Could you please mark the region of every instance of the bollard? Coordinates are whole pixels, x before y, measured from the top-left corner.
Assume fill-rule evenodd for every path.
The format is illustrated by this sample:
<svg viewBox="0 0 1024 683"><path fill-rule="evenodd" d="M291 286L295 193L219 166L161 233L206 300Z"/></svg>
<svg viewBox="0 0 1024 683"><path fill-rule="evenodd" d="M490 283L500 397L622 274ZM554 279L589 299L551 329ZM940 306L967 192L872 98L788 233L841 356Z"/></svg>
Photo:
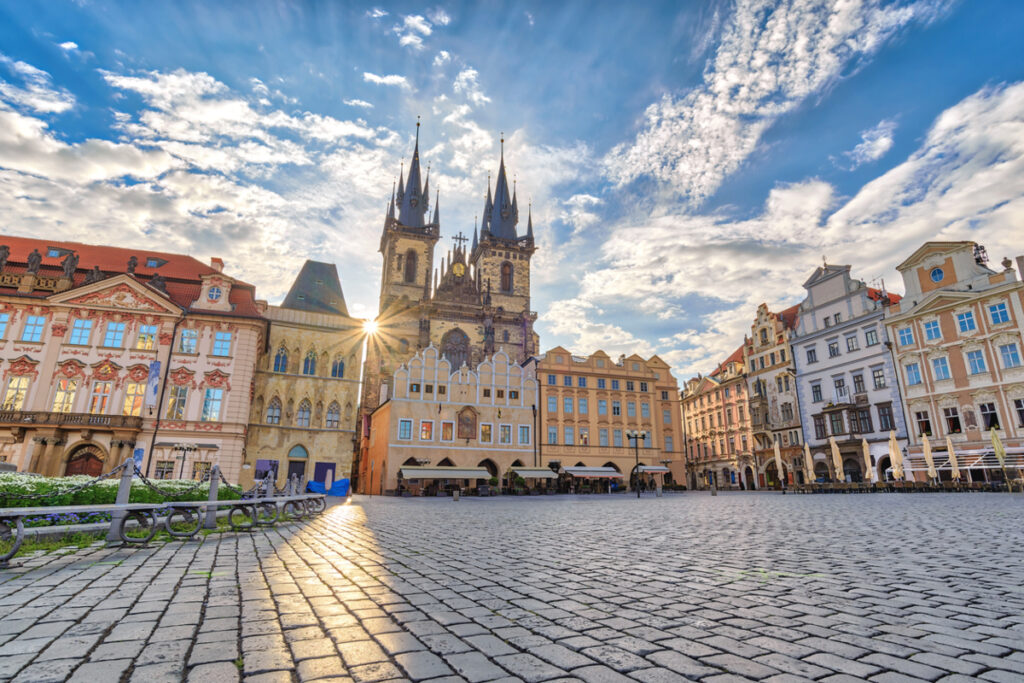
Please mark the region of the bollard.
<svg viewBox="0 0 1024 683"><path fill-rule="evenodd" d="M121 473L118 490L116 495L115 504L120 506L129 503L132 482L134 474L134 462L132 456L125 460L125 465ZM126 513L124 510L116 508L112 511L110 526L106 537L106 541L111 542L121 542L118 530L120 524Z"/></svg>
<svg viewBox="0 0 1024 683"><path fill-rule="evenodd" d="M661 485L659 483L656 488L656 497L662 497L663 493L663 489Z"/></svg>
<svg viewBox="0 0 1024 683"><path fill-rule="evenodd" d="M711 495L713 496L717 496L718 492L717 491L717 485L716 480L712 479L711 486Z"/></svg>
<svg viewBox="0 0 1024 683"><path fill-rule="evenodd" d="M217 529L217 505L219 490L219 484L220 474L218 465L215 464L211 466L208 499L208 505L206 506L205 519L203 528L208 529Z"/></svg>

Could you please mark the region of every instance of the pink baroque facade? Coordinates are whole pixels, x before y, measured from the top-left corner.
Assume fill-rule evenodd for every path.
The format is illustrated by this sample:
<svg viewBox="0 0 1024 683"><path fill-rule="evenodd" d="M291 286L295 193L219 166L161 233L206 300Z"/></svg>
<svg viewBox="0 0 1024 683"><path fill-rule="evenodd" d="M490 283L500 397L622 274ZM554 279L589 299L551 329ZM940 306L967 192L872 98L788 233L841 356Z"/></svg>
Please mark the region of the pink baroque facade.
<svg viewBox="0 0 1024 683"><path fill-rule="evenodd" d="M238 480L244 451L253 370L266 330L252 287L222 274L223 263L217 258L208 266L186 255L12 237L0 238L0 460L20 469L52 476L71 474L100 474L133 455L150 477L198 476L216 462L229 479Z"/></svg>

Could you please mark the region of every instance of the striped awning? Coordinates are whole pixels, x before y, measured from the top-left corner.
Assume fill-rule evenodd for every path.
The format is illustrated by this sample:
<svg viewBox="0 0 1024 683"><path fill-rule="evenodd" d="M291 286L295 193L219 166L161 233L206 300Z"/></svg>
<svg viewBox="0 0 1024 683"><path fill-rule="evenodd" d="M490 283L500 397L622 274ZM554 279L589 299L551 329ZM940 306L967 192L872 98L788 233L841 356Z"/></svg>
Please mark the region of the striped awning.
<svg viewBox="0 0 1024 683"><path fill-rule="evenodd" d="M549 468L538 468L516 467L512 467L511 471L525 479L557 479L557 474Z"/></svg>
<svg viewBox="0 0 1024 683"><path fill-rule="evenodd" d="M595 467L573 466L563 468L563 471L575 478L621 478L624 476L612 467Z"/></svg>
<svg viewBox="0 0 1024 683"><path fill-rule="evenodd" d="M411 466L403 466L400 470L401 477L405 479L437 479L448 480L471 479L489 479L492 475L484 468L465 468L446 466L423 467Z"/></svg>

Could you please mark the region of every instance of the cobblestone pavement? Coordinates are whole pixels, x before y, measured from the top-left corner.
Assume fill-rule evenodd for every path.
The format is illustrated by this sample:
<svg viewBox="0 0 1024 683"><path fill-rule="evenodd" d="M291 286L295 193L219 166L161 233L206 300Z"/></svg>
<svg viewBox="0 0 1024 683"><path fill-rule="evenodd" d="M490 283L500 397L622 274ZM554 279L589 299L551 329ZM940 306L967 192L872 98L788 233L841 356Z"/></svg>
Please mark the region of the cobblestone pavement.
<svg viewBox="0 0 1024 683"><path fill-rule="evenodd" d="M141 549L95 547L65 555L37 556L17 570L0 571L0 679L20 681L158 681L459 680L581 680L589 683L747 680L1024 681L1024 496L1003 494L810 495L688 493L638 499L622 496L468 499L357 499L332 507L316 521L247 534L229 534Z"/></svg>

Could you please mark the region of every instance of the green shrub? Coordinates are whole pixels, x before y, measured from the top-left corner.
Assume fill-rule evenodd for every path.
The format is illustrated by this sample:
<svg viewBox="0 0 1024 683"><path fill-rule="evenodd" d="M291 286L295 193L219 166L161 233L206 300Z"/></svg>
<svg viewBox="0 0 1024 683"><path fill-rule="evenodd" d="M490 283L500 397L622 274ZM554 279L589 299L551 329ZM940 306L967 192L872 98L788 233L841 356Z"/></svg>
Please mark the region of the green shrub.
<svg viewBox="0 0 1024 683"><path fill-rule="evenodd" d="M84 475L51 478L32 476L19 473L0 473L0 507L30 507L111 504L115 502L120 478L114 477L97 483L73 494L61 493L94 479ZM129 502L136 503L156 503L170 500L189 501L203 501L208 499L209 484L205 483L187 493L183 493L196 485L194 480L161 480L153 484L173 494L169 497L151 490L138 478L132 485ZM237 500L241 495L221 483L218 489L218 500ZM46 494L41 499L24 499L13 496ZM182 495L173 495L181 491Z"/></svg>

